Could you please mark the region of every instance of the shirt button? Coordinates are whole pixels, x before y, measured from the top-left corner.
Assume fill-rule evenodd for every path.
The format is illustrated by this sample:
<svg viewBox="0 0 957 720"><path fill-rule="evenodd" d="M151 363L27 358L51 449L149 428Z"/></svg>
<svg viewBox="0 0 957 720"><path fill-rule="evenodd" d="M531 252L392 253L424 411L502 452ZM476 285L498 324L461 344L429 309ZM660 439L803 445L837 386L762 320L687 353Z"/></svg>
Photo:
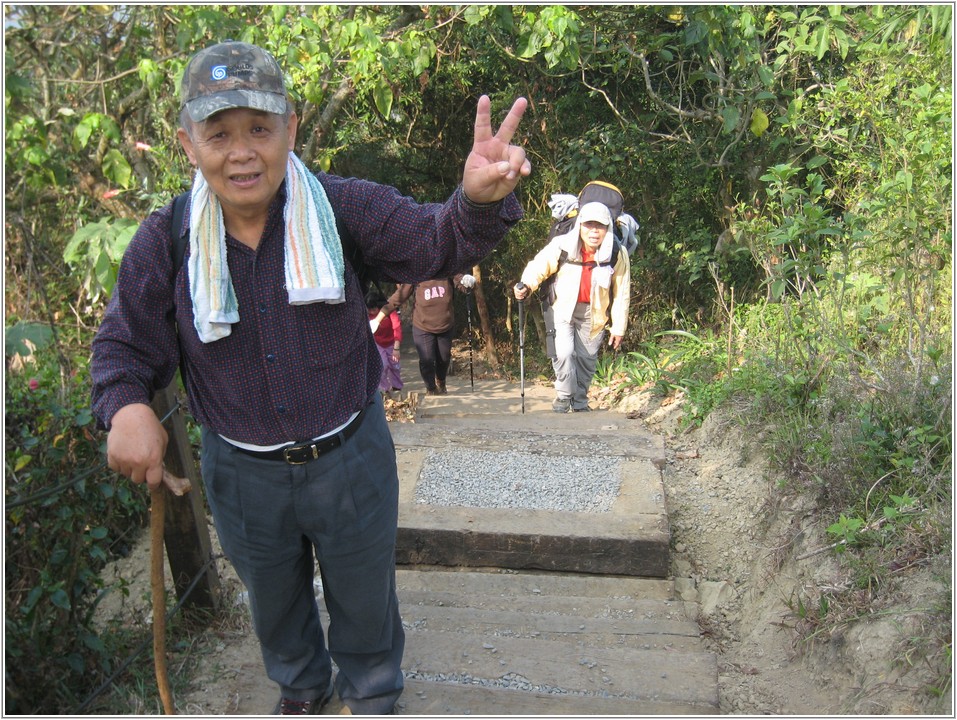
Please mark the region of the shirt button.
<svg viewBox="0 0 957 720"><path fill-rule="evenodd" d="M280 405L276 407L276 411L281 414L285 413L285 407L282 405Z"/></svg>
<svg viewBox="0 0 957 720"><path fill-rule="evenodd" d="M266 358L267 362L271 363L275 362L276 358L277 357L273 354L267 354Z"/></svg>
<svg viewBox="0 0 957 720"><path fill-rule="evenodd" d="M261 313L265 313L267 309L266 303L265 305L264 303L259 305L259 310Z"/></svg>

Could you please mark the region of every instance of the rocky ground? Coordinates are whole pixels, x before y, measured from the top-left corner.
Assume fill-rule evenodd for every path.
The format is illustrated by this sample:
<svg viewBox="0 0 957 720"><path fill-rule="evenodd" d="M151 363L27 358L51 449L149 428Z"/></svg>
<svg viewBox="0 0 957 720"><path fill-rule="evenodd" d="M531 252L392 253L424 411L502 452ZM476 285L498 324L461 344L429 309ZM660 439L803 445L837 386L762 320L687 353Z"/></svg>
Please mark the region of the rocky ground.
<svg viewBox="0 0 957 720"><path fill-rule="evenodd" d="M938 680L942 671L923 660L919 648L932 620L926 610L946 601L949 615L950 592L938 579L950 576L950 558L944 567L917 567L908 572L894 592L858 622L815 632L796 601L813 602L824 588L840 586L848 581L834 554L826 549L826 535L808 501L782 491L740 429L718 414L709 418L700 429L688 432L680 430L681 398L659 398L646 393L627 397L613 409L643 419L649 428L664 435L668 458L662 472L672 526L674 575L677 592L685 599L697 601L701 607L700 626L719 658L719 693L721 714L830 715L934 714L953 716L952 688L940 696L927 691L929 684ZM229 668L246 666L257 648L240 602L228 623L197 639L188 665L193 676L204 678L203 687L180 689L177 705L186 714L231 714L228 686L236 681ZM100 613L121 612L148 622L148 611L136 607L136 598L148 598L148 551L144 545L109 573L127 578L133 590L121 609L104 604ZM407 402L386 401L392 422L409 422L415 414ZM221 569L224 587L233 599L241 599L241 588L228 567ZM603 404L602 393L597 393L594 404Z"/></svg>

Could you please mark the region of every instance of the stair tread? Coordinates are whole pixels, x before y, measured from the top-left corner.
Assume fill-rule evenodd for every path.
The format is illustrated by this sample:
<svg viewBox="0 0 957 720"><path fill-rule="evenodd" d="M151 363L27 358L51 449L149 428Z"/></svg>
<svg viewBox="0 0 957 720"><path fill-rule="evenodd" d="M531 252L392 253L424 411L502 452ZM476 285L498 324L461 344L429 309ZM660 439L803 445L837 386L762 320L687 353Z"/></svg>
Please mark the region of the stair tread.
<svg viewBox="0 0 957 720"><path fill-rule="evenodd" d="M513 716L532 715L552 716L563 715L592 715L603 716L626 715L680 715L713 714L717 712L716 706L678 702L661 702L594 695L549 694L474 685L430 682L416 679L407 679L405 691L398 704L400 714L417 715L509 715Z"/></svg>
<svg viewBox="0 0 957 720"><path fill-rule="evenodd" d="M400 590L399 596L403 606L418 605L469 608L480 610L502 610L519 611L531 614L560 614L586 618L616 618L626 620L643 620L658 621L662 618L673 621L683 621L693 626L698 627L691 619L696 605L683 601L636 598L632 597L616 598L601 598L599 603L594 596L556 595L516 596L497 595L477 593L465 596L459 592L442 590Z"/></svg>
<svg viewBox="0 0 957 720"><path fill-rule="evenodd" d="M594 645L575 645L541 638L516 638L469 633L412 629L407 631L404 666L410 677L467 683L474 678L499 681L504 685L518 683L526 689L547 688L570 692L615 696L659 702L688 702L692 704L717 705L717 659L710 653L663 649L640 650L622 646Z"/></svg>
<svg viewBox="0 0 957 720"><path fill-rule="evenodd" d="M530 612L523 610L494 610L459 607L402 604L403 623L409 628L479 634L489 637L537 638L593 645L617 645L639 649L676 649L690 652L701 651L700 632L697 625L687 620L653 619L638 620L625 618L584 617L559 613Z"/></svg>
<svg viewBox="0 0 957 720"><path fill-rule="evenodd" d="M462 593L467 596L484 595L547 597L551 595L558 597L573 596L611 598L636 598L667 601L675 599L673 581L660 578L600 575L580 573L543 572L488 569L439 568L415 566L399 566L396 571L397 582L400 589L411 590L443 590Z"/></svg>

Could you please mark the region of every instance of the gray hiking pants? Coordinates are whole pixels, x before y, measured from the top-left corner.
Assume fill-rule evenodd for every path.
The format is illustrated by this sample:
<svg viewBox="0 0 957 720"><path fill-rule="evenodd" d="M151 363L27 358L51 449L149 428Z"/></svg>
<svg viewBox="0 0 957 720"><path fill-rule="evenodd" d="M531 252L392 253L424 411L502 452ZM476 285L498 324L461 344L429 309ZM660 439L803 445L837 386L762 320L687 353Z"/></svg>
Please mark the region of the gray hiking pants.
<svg viewBox="0 0 957 720"><path fill-rule="evenodd" d="M337 448L308 463L296 465L253 457L241 452L213 432L202 431L202 475L219 540L226 555L247 589L254 626L260 644L267 675L280 686L282 697L309 701L322 695L328 685L334 659L339 669L335 685L341 698L355 714L384 714L391 711L404 686L400 665L404 649L404 636L395 588L395 546L397 527L398 485L395 450L378 392L373 405L368 408L356 433ZM327 651L314 590L315 563L317 559L329 621Z"/></svg>
<svg viewBox="0 0 957 720"><path fill-rule="evenodd" d="M602 332L594 338L591 338L592 326L590 305L586 303L578 303L570 321L555 318L555 356L552 360L555 376L554 386L558 400L570 400L572 409L582 409L588 407L588 389L596 369L598 354L606 333Z"/></svg>

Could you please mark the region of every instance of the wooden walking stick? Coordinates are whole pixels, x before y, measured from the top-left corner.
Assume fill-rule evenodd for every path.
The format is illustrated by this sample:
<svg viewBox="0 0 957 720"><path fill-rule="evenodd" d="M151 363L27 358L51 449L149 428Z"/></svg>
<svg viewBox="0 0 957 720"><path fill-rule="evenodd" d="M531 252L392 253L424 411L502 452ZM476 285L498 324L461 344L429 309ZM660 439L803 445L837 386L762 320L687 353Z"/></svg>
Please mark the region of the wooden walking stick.
<svg viewBox="0 0 957 720"><path fill-rule="evenodd" d="M168 678L166 658L166 597L164 573L164 539L166 488L175 495L182 496L192 488L188 479L176 477L163 468L163 482L158 486L151 489L151 508L150 529L151 551L151 580L153 615L153 643L155 671L159 693L165 714L174 715L175 711Z"/></svg>

